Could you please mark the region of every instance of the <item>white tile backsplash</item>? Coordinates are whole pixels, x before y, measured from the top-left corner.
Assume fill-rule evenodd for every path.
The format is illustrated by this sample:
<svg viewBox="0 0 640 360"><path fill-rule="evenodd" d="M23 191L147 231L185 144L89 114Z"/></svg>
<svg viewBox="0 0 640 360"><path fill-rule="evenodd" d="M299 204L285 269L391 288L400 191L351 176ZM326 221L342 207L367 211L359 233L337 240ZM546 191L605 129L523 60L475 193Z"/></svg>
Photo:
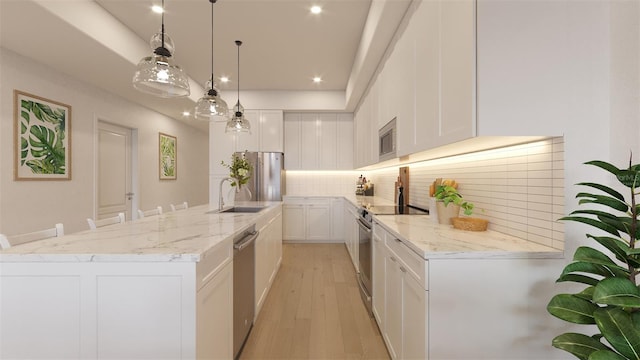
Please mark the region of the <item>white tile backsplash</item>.
<svg viewBox="0 0 640 360"><path fill-rule="evenodd" d="M474 216L489 219L491 229L559 249L564 249L564 225L556 220L564 215L564 142L562 136L539 142L423 162L410 165L410 188L409 197L412 204L424 208L429 208L429 184L437 178L454 179L460 184L459 189L465 199L475 204ZM375 195L393 202L395 194L395 184L399 171L397 167L372 171L287 171L286 195L295 196L346 196L354 194L357 178L362 174L374 183Z"/></svg>
<svg viewBox="0 0 640 360"><path fill-rule="evenodd" d="M564 215L564 141L562 136L538 142L423 162L410 165L410 182L409 197L412 204L420 207L429 208L428 192L429 186L435 178L454 179L459 183L459 190L467 200L475 204L474 216L483 217L490 221L490 227L494 230L523 238L559 249L564 249L564 227L557 222L558 218ZM395 183L399 174L398 167L369 171L368 176L375 185L375 195L393 201ZM351 181L352 187L359 173L355 173Z"/></svg>

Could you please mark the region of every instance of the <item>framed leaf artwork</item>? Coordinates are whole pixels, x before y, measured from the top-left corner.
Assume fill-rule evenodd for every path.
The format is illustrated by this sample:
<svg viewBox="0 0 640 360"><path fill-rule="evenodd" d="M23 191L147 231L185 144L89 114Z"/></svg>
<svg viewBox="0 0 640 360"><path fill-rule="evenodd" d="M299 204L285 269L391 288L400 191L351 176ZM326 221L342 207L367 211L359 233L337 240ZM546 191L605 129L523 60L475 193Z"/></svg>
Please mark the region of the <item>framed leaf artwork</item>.
<svg viewBox="0 0 640 360"><path fill-rule="evenodd" d="M177 141L176 137L162 133L159 133L159 176L160 180L175 180L177 177Z"/></svg>
<svg viewBox="0 0 640 360"><path fill-rule="evenodd" d="M71 180L71 106L14 89L14 180Z"/></svg>

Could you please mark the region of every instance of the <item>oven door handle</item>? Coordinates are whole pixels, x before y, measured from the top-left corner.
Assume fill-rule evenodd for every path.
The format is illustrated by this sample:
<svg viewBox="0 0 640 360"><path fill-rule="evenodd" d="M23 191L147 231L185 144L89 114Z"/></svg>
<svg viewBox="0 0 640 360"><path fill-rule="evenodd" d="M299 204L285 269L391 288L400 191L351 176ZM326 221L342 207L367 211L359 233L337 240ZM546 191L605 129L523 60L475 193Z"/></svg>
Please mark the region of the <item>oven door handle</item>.
<svg viewBox="0 0 640 360"><path fill-rule="evenodd" d="M358 218L358 225L359 225L361 229L365 230L367 233L371 233L372 231L370 227L360 218Z"/></svg>

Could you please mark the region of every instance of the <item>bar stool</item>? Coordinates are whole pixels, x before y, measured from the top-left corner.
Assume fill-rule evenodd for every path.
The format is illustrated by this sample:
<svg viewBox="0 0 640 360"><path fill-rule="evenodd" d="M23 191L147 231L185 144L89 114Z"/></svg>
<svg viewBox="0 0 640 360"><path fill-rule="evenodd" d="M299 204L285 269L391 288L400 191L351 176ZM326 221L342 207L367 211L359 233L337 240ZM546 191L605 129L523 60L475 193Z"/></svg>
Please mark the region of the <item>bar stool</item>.
<svg viewBox="0 0 640 360"><path fill-rule="evenodd" d="M88 225L91 230L95 230L96 228L114 224L123 223L125 222L125 214L123 213L118 213L118 215L116 216L98 220L94 220L90 218L87 218Z"/></svg>
<svg viewBox="0 0 640 360"><path fill-rule="evenodd" d="M182 203L177 205L171 204L170 203L170 207L172 211L183 210L188 209L188 205L187 201L186 201Z"/></svg>
<svg viewBox="0 0 640 360"><path fill-rule="evenodd" d="M64 235L64 227L62 223L58 223L52 228L38 231L16 235L8 236L0 234L0 249L7 249L13 246L35 241L49 238L58 237Z"/></svg>
<svg viewBox="0 0 640 360"><path fill-rule="evenodd" d="M143 218L148 216L161 215L163 211L161 206L157 206L159 207L150 210L144 211L138 209L138 216L139 218Z"/></svg>

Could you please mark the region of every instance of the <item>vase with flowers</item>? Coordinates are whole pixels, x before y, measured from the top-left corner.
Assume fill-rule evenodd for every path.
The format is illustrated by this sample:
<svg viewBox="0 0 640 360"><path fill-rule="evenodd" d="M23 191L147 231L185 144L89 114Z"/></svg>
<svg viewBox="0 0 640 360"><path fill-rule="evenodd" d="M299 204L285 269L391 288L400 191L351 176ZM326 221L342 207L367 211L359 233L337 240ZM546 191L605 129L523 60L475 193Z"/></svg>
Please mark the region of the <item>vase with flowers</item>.
<svg viewBox="0 0 640 360"><path fill-rule="evenodd" d="M252 165L247 160L244 151L241 155L235 154L232 155L232 161L230 165L222 161L222 165L229 169L229 176L232 180L231 185L235 194L234 196L235 200L246 201L251 200L251 193L247 186L245 186L251 178L253 170Z"/></svg>

